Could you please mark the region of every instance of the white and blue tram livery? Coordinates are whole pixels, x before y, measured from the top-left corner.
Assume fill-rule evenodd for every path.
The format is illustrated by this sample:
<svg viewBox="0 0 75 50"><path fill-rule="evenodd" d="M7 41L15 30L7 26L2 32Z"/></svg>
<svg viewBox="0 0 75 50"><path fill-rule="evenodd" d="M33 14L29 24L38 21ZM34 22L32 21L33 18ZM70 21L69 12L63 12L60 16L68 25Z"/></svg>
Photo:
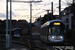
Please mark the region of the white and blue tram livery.
<svg viewBox="0 0 75 50"><path fill-rule="evenodd" d="M64 30L65 26L63 22L60 20L50 20L52 21L48 21L42 25L41 26L41 30L40 39L47 43L53 43L60 42L64 42Z"/></svg>

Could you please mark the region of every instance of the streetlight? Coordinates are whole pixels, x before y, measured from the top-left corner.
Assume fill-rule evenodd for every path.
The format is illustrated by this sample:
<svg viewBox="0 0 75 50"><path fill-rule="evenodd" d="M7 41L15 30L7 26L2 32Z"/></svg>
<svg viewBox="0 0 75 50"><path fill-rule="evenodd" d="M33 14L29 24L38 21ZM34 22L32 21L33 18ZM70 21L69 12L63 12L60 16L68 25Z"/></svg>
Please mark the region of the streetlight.
<svg viewBox="0 0 75 50"><path fill-rule="evenodd" d="M41 2L41 0L39 1L30 1L22 0L7 0L7 14L8 12L8 2L10 1L10 3L13 2L19 2L30 3L30 35L32 38L32 23L31 25L32 21L32 3L35 2ZM7 22L6 27L7 25L6 29L7 28L6 34L8 34L8 14L7 17ZM9 47L8 40L9 39L6 39L7 43L6 41L6 47L8 45L7 49ZM8 37L7 35L6 38Z"/></svg>

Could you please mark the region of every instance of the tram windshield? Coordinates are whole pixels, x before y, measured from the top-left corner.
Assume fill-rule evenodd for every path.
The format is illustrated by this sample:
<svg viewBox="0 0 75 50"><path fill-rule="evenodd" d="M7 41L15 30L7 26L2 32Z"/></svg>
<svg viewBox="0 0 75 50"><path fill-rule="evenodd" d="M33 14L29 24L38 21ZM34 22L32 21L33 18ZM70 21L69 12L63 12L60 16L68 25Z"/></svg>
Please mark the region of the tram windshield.
<svg viewBox="0 0 75 50"><path fill-rule="evenodd" d="M20 30L18 29L16 29L15 32L15 34L20 34Z"/></svg>
<svg viewBox="0 0 75 50"><path fill-rule="evenodd" d="M63 35L63 31L64 33L63 28L64 27L58 26L51 26L49 29L49 33L52 35Z"/></svg>

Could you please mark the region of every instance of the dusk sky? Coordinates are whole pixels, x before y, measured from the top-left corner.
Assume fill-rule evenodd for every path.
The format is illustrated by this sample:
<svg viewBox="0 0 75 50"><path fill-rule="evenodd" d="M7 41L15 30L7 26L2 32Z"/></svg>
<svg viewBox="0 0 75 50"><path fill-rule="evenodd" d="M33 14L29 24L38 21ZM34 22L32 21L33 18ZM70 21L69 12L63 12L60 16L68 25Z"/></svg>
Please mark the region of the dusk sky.
<svg viewBox="0 0 75 50"><path fill-rule="evenodd" d="M36 3L32 3L32 21L34 22L36 18L40 17L40 14L43 18L44 14L48 13L46 11L46 10L51 10L51 2L53 2L53 5L54 9L53 7L54 11L54 15L57 14L59 14L59 9L57 8L59 5L59 0L42 0L42 2ZM12 2L12 19L17 19L15 20L23 19L28 21L29 23L30 17L30 4L28 3L24 3L20 2L22 3L18 2ZM6 20L6 0L0 0L0 19L4 20L5 18ZM62 1L61 4L61 9L62 7L61 11L62 10L66 7L67 7L67 4L64 4L68 1L73 2L70 0L60 0ZM10 15L10 4L8 3L9 8L8 13L9 17ZM51 12L52 11L50 11L50 12Z"/></svg>

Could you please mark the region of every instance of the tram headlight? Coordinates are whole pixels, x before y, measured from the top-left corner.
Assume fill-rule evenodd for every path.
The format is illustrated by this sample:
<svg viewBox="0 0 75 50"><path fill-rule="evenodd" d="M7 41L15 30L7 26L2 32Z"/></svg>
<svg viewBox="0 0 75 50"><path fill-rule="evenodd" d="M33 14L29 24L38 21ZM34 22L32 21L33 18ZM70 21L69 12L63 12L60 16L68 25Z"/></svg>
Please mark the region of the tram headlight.
<svg viewBox="0 0 75 50"><path fill-rule="evenodd" d="M63 38L61 35L60 38Z"/></svg>
<svg viewBox="0 0 75 50"><path fill-rule="evenodd" d="M54 38L54 36L51 37Z"/></svg>

